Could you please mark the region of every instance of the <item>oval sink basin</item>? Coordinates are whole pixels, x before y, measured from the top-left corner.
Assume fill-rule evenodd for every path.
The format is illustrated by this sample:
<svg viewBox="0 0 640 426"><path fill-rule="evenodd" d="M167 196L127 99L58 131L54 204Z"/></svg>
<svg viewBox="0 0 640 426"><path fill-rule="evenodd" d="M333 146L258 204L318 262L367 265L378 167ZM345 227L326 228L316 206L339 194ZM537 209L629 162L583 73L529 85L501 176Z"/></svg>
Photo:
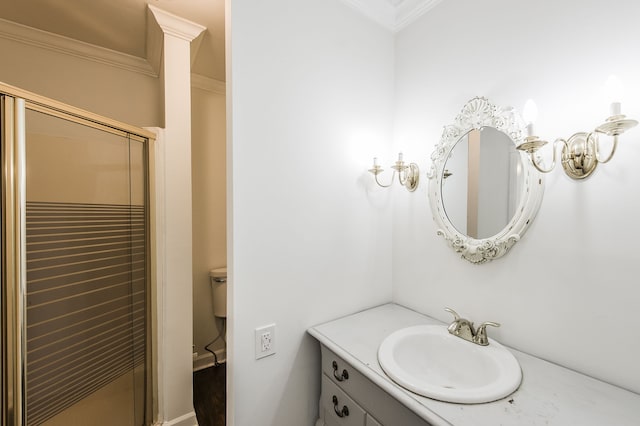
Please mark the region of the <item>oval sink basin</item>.
<svg viewBox="0 0 640 426"><path fill-rule="evenodd" d="M423 325L401 329L388 336L381 344L378 351L378 360L383 370L394 382L407 389L420 395L446 402L467 403L482 403L494 401L507 396L516 390L521 383L522 373L518 362L510 351L490 338L488 346L481 346L450 334L445 326L431 325Z"/></svg>

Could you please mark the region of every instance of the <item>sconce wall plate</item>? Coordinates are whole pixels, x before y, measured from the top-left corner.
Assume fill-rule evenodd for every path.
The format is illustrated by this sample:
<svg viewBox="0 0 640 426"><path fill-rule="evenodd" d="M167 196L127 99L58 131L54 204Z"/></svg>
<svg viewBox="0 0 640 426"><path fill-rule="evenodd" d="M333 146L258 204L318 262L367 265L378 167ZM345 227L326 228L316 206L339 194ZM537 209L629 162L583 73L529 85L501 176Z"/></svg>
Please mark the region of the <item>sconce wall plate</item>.
<svg viewBox="0 0 640 426"><path fill-rule="evenodd" d="M583 179L591 175L595 170L598 163L596 156L596 144L590 139L597 136L583 132L580 132L571 136L563 146L561 161L565 173L570 177L574 179Z"/></svg>
<svg viewBox="0 0 640 426"><path fill-rule="evenodd" d="M418 186L419 182L419 166L415 163L409 163L407 167L404 172L405 173L404 184L405 188L409 191L412 192L416 190ZM392 168L396 169L396 166L392 166ZM400 173L400 171L397 172Z"/></svg>

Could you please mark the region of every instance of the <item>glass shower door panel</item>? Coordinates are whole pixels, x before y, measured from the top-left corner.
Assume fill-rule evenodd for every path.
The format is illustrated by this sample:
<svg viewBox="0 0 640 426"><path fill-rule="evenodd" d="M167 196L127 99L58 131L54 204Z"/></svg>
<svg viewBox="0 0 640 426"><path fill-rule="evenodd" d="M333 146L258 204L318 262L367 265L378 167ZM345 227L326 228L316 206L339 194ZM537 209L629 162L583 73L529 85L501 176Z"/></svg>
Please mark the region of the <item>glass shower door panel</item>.
<svg viewBox="0 0 640 426"><path fill-rule="evenodd" d="M27 342L26 393L28 425L141 425L144 421L144 387L146 295L146 252L143 157L138 154L140 143L131 141L127 135L108 132L28 109L26 117L26 144L27 204L26 215L27 273Z"/></svg>
<svg viewBox="0 0 640 426"><path fill-rule="evenodd" d="M129 150L130 200L131 212L130 217L132 233L131 238L131 244L130 263L136 267L131 269L130 280L132 284L132 289L130 302L132 310L132 332L133 380L133 387L134 425L138 426L145 424L145 417L151 413L146 411L147 407L146 401L147 365L147 331L148 327L147 316L147 265L146 198L146 158L147 140L139 139L130 135L128 144Z"/></svg>

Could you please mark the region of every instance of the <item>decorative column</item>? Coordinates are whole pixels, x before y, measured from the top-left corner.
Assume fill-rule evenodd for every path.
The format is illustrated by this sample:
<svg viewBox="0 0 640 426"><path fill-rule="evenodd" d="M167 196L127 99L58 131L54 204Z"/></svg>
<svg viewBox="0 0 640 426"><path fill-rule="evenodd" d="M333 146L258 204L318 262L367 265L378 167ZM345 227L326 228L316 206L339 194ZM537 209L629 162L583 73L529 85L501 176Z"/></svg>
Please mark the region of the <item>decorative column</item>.
<svg viewBox="0 0 640 426"><path fill-rule="evenodd" d="M162 31L162 59L159 72L163 84L164 102L164 126L163 137L158 139L158 153L162 158L163 167L156 176L158 189L161 193L157 200L157 215L161 218L156 229L158 245L163 247L157 251L157 289L158 293L157 320L157 386L158 390L157 403L160 425L193 426L197 424L193 407L192 376L192 312L193 308L192 291L192 216L191 169L191 42L207 28L149 5L150 12Z"/></svg>

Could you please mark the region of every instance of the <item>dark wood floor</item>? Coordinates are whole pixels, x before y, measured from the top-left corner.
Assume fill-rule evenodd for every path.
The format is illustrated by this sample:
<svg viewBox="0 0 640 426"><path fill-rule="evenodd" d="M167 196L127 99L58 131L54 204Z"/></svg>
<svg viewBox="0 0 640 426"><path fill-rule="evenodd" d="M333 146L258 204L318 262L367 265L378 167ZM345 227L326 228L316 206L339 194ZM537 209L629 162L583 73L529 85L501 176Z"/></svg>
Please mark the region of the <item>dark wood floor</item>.
<svg viewBox="0 0 640 426"><path fill-rule="evenodd" d="M199 426L225 426L226 422L226 362L216 367L210 367L193 373L194 406Z"/></svg>

